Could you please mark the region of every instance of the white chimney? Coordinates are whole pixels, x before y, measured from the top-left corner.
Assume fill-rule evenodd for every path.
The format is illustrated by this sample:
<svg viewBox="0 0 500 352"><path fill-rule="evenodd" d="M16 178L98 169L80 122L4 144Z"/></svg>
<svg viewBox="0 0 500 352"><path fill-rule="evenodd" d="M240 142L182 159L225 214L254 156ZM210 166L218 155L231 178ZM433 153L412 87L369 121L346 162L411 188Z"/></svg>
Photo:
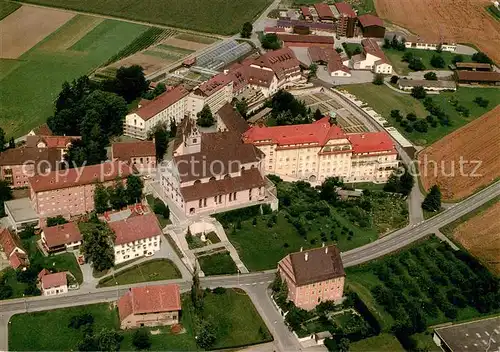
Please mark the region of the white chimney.
<svg viewBox="0 0 500 352"><path fill-rule="evenodd" d="M306 251L305 256L305 261L308 261L308 254Z"/></svg>
<svg viewBox="0 0 500 352"><path fill-rule="evenodd" d="M325 247L325 252L327 255L328 251L328 247L329 246Z"/></svg>
<svg viewBox="0 0 500 352"><path fill-rule="evenodd" d="M300 247L300 252L304 251L303 250L303 247Z"/></svg>

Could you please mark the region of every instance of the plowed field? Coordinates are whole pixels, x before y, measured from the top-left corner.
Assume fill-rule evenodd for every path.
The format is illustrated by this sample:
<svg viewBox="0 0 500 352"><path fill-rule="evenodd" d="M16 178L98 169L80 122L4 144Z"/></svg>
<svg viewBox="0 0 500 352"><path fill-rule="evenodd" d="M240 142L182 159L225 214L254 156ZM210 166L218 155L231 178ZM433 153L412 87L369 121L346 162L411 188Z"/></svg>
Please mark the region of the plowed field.
<svg viewBox="0 0 500 352"><path fill-rule="evenodd" d="M500 135L499 131L500 121L500 104L498 106L486 114L443 138L422 151L419 155L419 165L422 184L427 191L433 184L438 184L441 189L443 200L457 200L468 196L478 189L491 183L500 176Z"/></svg>
<svg viewBox="0 0 500 352"><path fill-rule="evenodd" d="M492 3L488 0L375 0L377 13L382 18L404 27L424 38L437 40L441 37L453 39L459 43L472 43L491 57L496 63L500 62L500 23L487 13L485 7Z"/></svg>

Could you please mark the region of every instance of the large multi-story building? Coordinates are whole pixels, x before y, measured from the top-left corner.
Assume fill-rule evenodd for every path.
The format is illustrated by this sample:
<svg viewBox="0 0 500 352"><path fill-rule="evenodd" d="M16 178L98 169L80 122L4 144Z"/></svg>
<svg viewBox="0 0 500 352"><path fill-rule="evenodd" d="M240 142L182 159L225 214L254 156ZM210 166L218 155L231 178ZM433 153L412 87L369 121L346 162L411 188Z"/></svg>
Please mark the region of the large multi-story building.
<svg viewBox="0 0 500 352"><path fill-rule="evenodd" d="M358 16L358 22L364 37L367 38L384 38L385 34L385 27L382 19L378 17L371 14L366 14Z"/></svg>
<svg viewBox="0 0 500 352"><path fill-rule="evenodd" d="M224 73L220 73L197 87L195 87L188 97L187 111L191 117L195 117L197 113L201 111L204 105L208 105L213 113L214 112L218 111L223 105L232 101L233 97L233 81L232 76Z"/></svg>
<svg viewBox="0 0 500 352"><path fill-rule="evenodd" d="M94 191L96 183L102 182L105 187L112 185L118 179L124 179L133 173L133 168L128 164L117 161L100 164L63 170L55 171L42 175L37 175L29 178L30 195L32 206L41 219L61 215L67 218L87 213L94 210Z"/></svg>
<svg viewBox="0 0 500 352"><path fill-rule="evenodd" d="M278 264L278 272L283 280L287 283L288 293L288 299L294 303L297 307L308 310L314 309L320 303L326 301L333 301L338 302L342 299L345 279L345 274L340 253L336 246L331 245L309 250L292 253L283 258Z"/></svg>
<svg viewBox="0 0 500 352"><path fill-rule="evenodd" d="M178 130L178 134L174 143L173 156L167 167L162 168L161 175L161 183L165 196L171 199L184 214L188 216L204 212L212 213L238 207L271 202L271 198L275 200L269 193L269 184L263 175L262 163L261 159L263 155L255 146L241 142L241 135L249 128L246 122L241 116L230 104L226 104L215 114L217 122L213 132L201 132L190 118L186 118Z"/></svg>
<svg viewBox="0 0 500 352"><path fill-rule="evenodd" d="M117 160L128 163L133 166L138 172L148 171L150 172L156 169L156 149L154 141L136 141L132 142L123 142L113 143L111 147L111 160Z"/></svg>
<svg viewBox="0 0 500 352"><path fill-rule="evenodd" d="M346 182L386 182L393 170L398 166L397 153L395 146L388 134L384 132L372 132L347 134L338 126L330 124L329 118L326 117L311 124L268 127L254 126L243 134L243 140L259 148L264 155L263 166L266 173L278 175L315 182L320 182L329 177L338 176Z"/></svg>
<svg viewBox="0 0 500 352"><path fill-rule="evenodd" d="M190 92L180 85L163 93L150 101L142 99L137 109L133 111L125 117L124 126L124 135L143 140L147 138L149 133L159 124L165 124L169 129L171 121L178 123L183 119L187 109L187 97Z"/></svg>
<svg viewBox="0 0 500 352"><path fill-rule="evenodd" d="M354 37L355 31L357 22L357 18L356 14L352 8L348 3L342 2L338 2L340 3L335 3L335 7L336 11L335 15L336 19L336 32L338 36Z"/></svg>
<svg viewBox="0 0 500 352"><path fill-rule="evenodd" d="M389 62L385 55L375 40L371 39L363 39L361 42L364 51L360 54L351 56L350 65L352 69L370 70L375 73L386 74L392 74L393 70L392 66Z"/></svg>

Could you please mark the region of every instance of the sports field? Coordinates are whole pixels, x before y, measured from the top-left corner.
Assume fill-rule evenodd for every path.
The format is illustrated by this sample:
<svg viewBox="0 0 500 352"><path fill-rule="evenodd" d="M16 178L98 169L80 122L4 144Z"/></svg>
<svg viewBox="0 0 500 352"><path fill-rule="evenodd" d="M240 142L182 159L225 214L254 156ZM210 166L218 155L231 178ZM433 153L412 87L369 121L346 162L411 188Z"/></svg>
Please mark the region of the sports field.
<svg viewBox="0 0 500 352"><path fill-rule="evenodd" d="M44 122L53 110L53 103L64 81L70 81L80 76L91 72L119 52L151 27L121 21L104 19L83 15L75 15L51 9L35 8L24 6L0 21L0 27L4 28L6 21L10 26L10 30L16 29L13 33L22 33L17 42L11 42L8 47L3 44L2 50L9 51L9 57L0 58L0 124L7 135L17 137L27 132L32 128ZM41 25L33 27L33 21ZM41 29L46 29L41 37ZM46 14L50 10L50 17ZM11 22L14 15L15 22ZM57 20L57 25L53 24Z"/></svg>
<svg viewBox="0 0 500 352"><path fill-rule="evenodd" d="M139 1L135 0L28 0L27 2L50 6L119 17L134 20L212 33L227 35L237 33L244 22L253 20L266 8L271 4L272 0L240 0L236 1L226 0L145 0Z"/></svg>

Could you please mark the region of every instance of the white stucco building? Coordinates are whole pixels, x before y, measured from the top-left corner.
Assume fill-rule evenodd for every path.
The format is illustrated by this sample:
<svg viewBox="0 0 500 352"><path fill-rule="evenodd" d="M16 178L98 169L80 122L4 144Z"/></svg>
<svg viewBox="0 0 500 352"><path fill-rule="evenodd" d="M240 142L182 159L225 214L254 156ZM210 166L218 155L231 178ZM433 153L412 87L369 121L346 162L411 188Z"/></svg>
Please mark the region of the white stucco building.
<svg viewBox="0 0 500 352"><path fill-rule="evenodd" d="M48 273L45 269L39 274L39 278L41 283L41 289L43 296L51 296L63 294L67 293L68 291L66 272Z"/></svg>
<svg viewBox="0 0 500 352"><path fill-rule="evenodd" d="M375 73L386 74L392 74L393 70L392 66L389 62L385 55L375 40L371 39L363 39L361 43L363 47L363 52L360 54L351 56L350 65L353 69L370 70Z"/></svg>
<svg viewBox="0 0 500 352"><path fill-rule="evenodd" d="M457 44L452 41L447 41L431 40L422 38L418 36L410 36L406 38L405 45L406 48L414 49L431 50L437 50L439 47L442 51L455 52L457 48Z"/></svg>

